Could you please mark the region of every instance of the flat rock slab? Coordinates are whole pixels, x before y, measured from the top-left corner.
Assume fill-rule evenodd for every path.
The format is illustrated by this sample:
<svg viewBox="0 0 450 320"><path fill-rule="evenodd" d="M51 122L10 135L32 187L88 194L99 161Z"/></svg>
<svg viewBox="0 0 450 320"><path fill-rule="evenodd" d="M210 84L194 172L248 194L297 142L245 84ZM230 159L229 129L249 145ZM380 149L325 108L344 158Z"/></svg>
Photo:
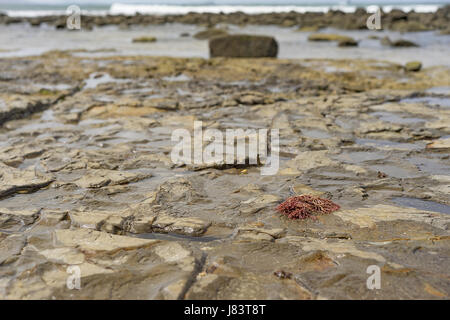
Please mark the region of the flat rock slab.
<svg viewBox="0 0 450 320"><path fill-rule="evenodd" d="M110 185L110 186L126 184L128 183L137 181L149 175L145 176L135 173L112 170L100 169L96 170L92 170L82 177L75 182L79 187L84 188L99 188Z"/></svg>
<svg viewBox="0 0 450 320"><path fill-rule="evenodd" d="M5 197L18 192L25 192L27 193L32 192L44 187L48 186L55 179L51 176L46 174L42 174L33 169L22 170L11 167L0 163L0 198Z"/></svg>
<svg viewBox="0 0 450 320"><path fill-rule="evenodd" d="M5 208L0 208L0 229L10 231L18 231L25 227L30 225L34 223L38 218L40 213L40 209L33 209L13 210Z"/></svg>
<svg viewBox="0 0 450 320"><path fill-rule="evenodd" d="M178 299L182 297L189 282L195 274L198 254L178 243L113 235L98 231L83 229L65 229L56 231L50 236L30 236L27 243L17 235L10 235L0 243L0 248L6 250L8 256L0 255L0 262L5 262L14 268L15 277L4 277L5 269L0 270L0 289L0 298L5 299L36 299L65 298L69 295L75 299L106 299L110 298L121 299L127 298L142 299ZM80 277L80 290L71 290L67 285L70 276L76 274ZM22 249L28 258L9 261L4 259L17 255ZM26 272L26 277L21 277L22 272ZM43 244L46 248L42 249Z"/></svg>
<svg viewBox="0 0 450 320"><path fill-rule="evenodd" d="M56 230L54 235L56 243L65 246L76 247L82 250L93 251L114 251L120 249L135 249L140 247L151 246L160 241L156 240L144 239L108 234L108 233L85 229L77 229L73 230L67 229Z"/></svg>
<svg viewBox="0 0 450 320"><path fill-rule="evenodd" d="M272 241L281 237L285 230L280 228L268 229L269 228L258 227L251 225L246 226L238 227L237 231L236 238L240 240L261 241L261 240Z"/></svg>
<svg viewBox="0 0 450 320"><path fill-rule="evenodd" d="M383 222L389 222L398 220L411 221L416 221L416 222L429 224L442 229L446 229L448 224L450 224L450 218L448 215L411 208L406 208L389 205L380 204L375 206L366 208L361 208L353 210L342 210L332 213L344 220L355 224L361 227L372 228L376 227L376 223Z"/></svg>
<svg viewBox="0 0 450 320"><path fill-rule="evenodd" d="M57 102L47 91L48 99L41 96L37 100L52 104L40 115L7 121L0 132L0 299L415 299L446 298L450 297L448 196L449 188L447 142L450 113L447 107L449 68L428 67L417 72L405 72L404 65L382 61L358 59L219 59L114 56L95 51L95 58L87 59L84 53L53 51L40 56L0 59L0 77L8 76L9 81L0 81L0 108L24 105L35 100L26 83L48 85L60 83L92 81L89 89L79 91ZM173 163L171 134L177 129L187 129L192 137L195 120L202 120L204 133L209 129L239 129L238 138L254 139L258 129L279 128L280 171L272 176L262 176L259 164L199 165ZM293 195L309 194L332 200L342 208L337 212L294 221L276 211L277 205ZM233 55L255 55L260 50L257 38L237 37L238 43L222 49ZM383 290L369 290L366 285L369 265L380 266ZM65 282L80 267L81 290L69 290ZM265 56L274 47L272 38L262 46ZM203 147L222 143L204 138ZM224 147L236 146L235 141L225 141ZM441 93L431 93L430 88L441 88ZM260 164L264 163L265 155L259 152ZM22 99L10 93L18 91ZM236 158L250 160L248 155Z"/></svg>
<svg viewBox="0 0 450 320"><path fill-rule="evenodd" d="M201 219L195 218L187 218L166 216L162 215L157 217L155 222L152 223L152 230L156 232L164 232L169 233L171 232L191 236L199 236L206 232L207 228L212 224L209 222Z"/></svg>
<svg viewBox="0 0 450 320"><path fill-rule="evenodd" d="M450 147L450 138L442 138L444 139L439 139L432 142L427 145L427 148L432 149L449 149Z"/></svg>

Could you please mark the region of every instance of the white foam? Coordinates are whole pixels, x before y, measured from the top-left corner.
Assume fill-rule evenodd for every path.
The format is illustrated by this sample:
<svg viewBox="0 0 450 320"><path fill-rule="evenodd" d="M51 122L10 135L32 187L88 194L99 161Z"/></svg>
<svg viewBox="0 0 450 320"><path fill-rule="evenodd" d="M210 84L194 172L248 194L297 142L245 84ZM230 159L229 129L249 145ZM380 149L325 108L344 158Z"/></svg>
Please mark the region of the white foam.
<svg viewBox="0 0 450 320"><path fill-rule="evenodd" d="M164 5L133 5L116 3L111 6L110 11L111 14L123 14L132 15L137 13L158 15L173 14L185 14L190 12L203 13L231 13L240 11L249 14L253 14L277 12L290 12L288 11L304 12L308 11L315 12L325 12L330 8L327 6L269 6L223 5L190 6Z"/></svg>
<svg viewBox="0 0 450 320"><path fill-rule="evenodd" d="M346 5L320 6L303 6L293 5L283 6L279 5L275 6L261 6L239 5L216 5L194 6L164 5L136 5L117 3L111 4L110 14L120 14L133 15L137 13L157 15L178 14L185 14L190 12L203 13L231 13L240 11L249 14L279 13L292 11L301 13L310 12L322 12L326 13L330 10L339 10L345 12L354 12L358 6ZM402 5L396 6L391 5L387 6L382 6L383 12L389 12L393 9L400 9L406 12L414 10L416 12L434 12L441 6L437 5ZM366 9L370 12L375 12L378 7L374 6L367 6Z"/></svg>
<svg viewBox="0 0 450 320"><path fill-rule="evenodd" d="M437 11L440 7L439 5L408 5L394 6L390 5L392 6L383 6L383 11L385 12L389 12L394 9L399 9L405 12L409 12L412 11L424 13L429 12L433 12Z"/></svg>

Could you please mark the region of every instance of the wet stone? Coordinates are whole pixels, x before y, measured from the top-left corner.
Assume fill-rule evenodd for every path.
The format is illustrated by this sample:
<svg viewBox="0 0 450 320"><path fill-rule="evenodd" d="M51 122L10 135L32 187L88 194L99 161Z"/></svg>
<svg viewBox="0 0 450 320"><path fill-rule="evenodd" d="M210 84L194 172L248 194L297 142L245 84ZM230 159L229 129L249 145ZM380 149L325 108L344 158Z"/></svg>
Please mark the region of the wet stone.
<svg viewBox="0 0 450 320"><path fill-rule="evenodd" d="M22 192L33 192L41 188L48 186L54 179L51 175L43 174L33 168L28 169L24 170L17 169L0 163L0 198L8 196L15 193Z"/></svg>
<svg viewBox="0 0 450 320"><path fill-rule="evenodd" d="M31 57L0 59L0 87L0 109L15 108L31 111L10 116L0 129L0 299L429 299L443 299L450 292L448 279L449 195L448 158L449 113L446 106L449 68L431 66L417 72L406 72L404 64L361 59L316 59L298 60L263 58L214 59L119 55L112 51L53 51ZM261 175L262 166L251 164L246 154L244 164L175 164L171 159L173 131L186 128L192 138L194 121L203 121L203 129L216 129L223 133L228 129L279 129L279 169L274 175ZM306 195L332 200L341 209L327 214L292 221L275 209L288 197ZM220 26L219 20L261 22L259 15L187 15L172 17L174 21L196 23L203 19L202 27ZM308 15L301 27L314 26L318 30L329 25L349 28L339 22L344 13L332 12L322 18ZM393 13L386 13L385 28L417 28L411 22L421 15ZM366 290L367 266L377 264L382 270L383 290ZM127 22L120 16L94 17L101 22L128 25L155 21L144 14ZM66 284L68 266L80 267L82 290L68 290ZM290 26L296 21L290 15L270 14L275 24ZM331 43L308 43L341 52L334 37ZM131 35L127 43L134 48L164 46L163 39L154 44L131 44ZM65 99L56 99L61 92L78 86L82 89L66 93ZM84 18L91 27L97 23L89 17ZM254 41L249 51L262 49ZM217 146L216 141L205 141L204 145ZM420 48L405 48L412 55ZM264 155L258 150L259 161L265 162ZM435 24L445 26L438 15ZM241 50L240 42L229 50ZM237 141L222 144L236 147ZM203 42L186 38L180 41Z"/></svg>

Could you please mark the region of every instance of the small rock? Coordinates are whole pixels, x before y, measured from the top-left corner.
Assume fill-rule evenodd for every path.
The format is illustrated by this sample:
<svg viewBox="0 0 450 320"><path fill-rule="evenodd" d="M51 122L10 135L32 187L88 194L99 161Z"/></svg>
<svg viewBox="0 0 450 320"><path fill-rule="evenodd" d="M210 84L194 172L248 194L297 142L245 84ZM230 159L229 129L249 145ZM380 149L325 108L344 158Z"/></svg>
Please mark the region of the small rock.
<svg viewBox="0 0 450 320"><path fill-rule="evenodd" d="M14 256L19 255L26 243L26 238L21 234L14 234L7 236L4 234L0 234L0 266L5 267L4 263L13 258Z"/></svg>
<svg viewBox="0 0 450 320"><path fill-rule="evenodd" d="M193 236L199 236L206 232L207 228L211 225L211 223L197 218L181 218L173 217L166 215L162 215L157 217L156 222L153 222L152 226L152 230L158 232L171 233L171 232L184 235Z"/></svg>
<svg viewBox="0 0 450 320"><path fill-rule="evenodd" d="M84 228L96 230L99 230L101 225L109 216L106 212L70 212L69 215L71 222L71 226L78 228Z"/></svg>
<svg viewBox="0 0 450 320"><path fill-rule="evenodd" d="M252 225L249 225L241 227L238 230L238 235L247 235L248 233L257 234L262 234L267 235L271 237L271 239L267 238L270 240L281 238L283 235L285 230L280 228L276 228L270 229L266 228L256 227Z"/></svg>
<svg viewBox="0 0 450 320"><path fill-rule="evenodd" d="M429 149L445 149L450 148L450 138L447 138L443 139L439 139L427 144L426 148Z"/></svg>
<svg viewBox="0 0 450 320"><path fill-rule="evenodd" d="M386 123L382 121L375 121L377 122L366 123L362 123L358 132L364 134L374 133L387 132L400 132L403 128L402 126L393 124Z"/></svg>
<svg viewBox="0 0 450 320"><path fill-rule="evenodd" d="M338 44L339 47L353 47L358 46L358 42L356 40L352 39L344 39L339 41Z"/></svg>
<svg viewBox="0 0 450 320"><path fill-rule="evenodd" d="M249 94L250 95L242 95L238 100L238 102L244 105L249 105L262 104L264 101L264 97L257 96Z"/></svg>
<svg viewBox="0 0 450 320"><path fill-rule="evenodd" d="M293 186L292 185L291 190L292 192L297 195L308 194L315 196L322 196L326 193L312 188L309 186L302 184L297 184Z"/></svg>
<svg viewBox="0 0 450 320"><path fill-rule="evenodd" d="M440 31L439 34L442 35L450 35L450 27L447 27L447 28Z"/></svg>
<svg viewBox="0 0 450 320"><path fill-rule="evenodd" d="M289 20L284 20L281 25L281 26L286 27L291 27L296 25L298 23L294 20L293 20L287 19Z"/></svg>
<svg viewBox="0 0 450 320"><path fill-rule="evenodd" d="M377 177L381 179L385 178L388 176L386 174L380 171L377 172Z"/></svg>
<svg viewBox="0 0 450 320"><path fill-rule="evenodd" d="M411 72L415 72L420 71L422 67L422 63L418 61L414 61L406 63L405 68L405 70Z"/></svg>
<svg viewBox="0 0 450 320"><path fill-rule="evenodd" d="M251 232L240 232L237 237L240 240L259 241L274 241L274 238L271 236L265 233Z"/></svg>
<svg viewBox="0 0 450 320"><path fill-rule="evenodd" d="M149 215L143 214L138 214L132 218L127 229L127 231L128 231L135 234L144 233L148 233L152 232L152 225L156 218L156 216Z"/></svg>
<svg viewBox="0 0 450 320"><path fill-rule="evenodd" d="M392 30L403 32L416 32L432 30L424 24L419 22L413 21L399 21L395 23L394 23L392 27Z"/></svg>
<svg viewBox="0 0 450 320"><path fill-rule="evenodd" d="M337 162L329 157L326 150L320 150L318 151L305 151L300 153L293 159L288 161L288 166L299 171L303 172L311 169L315 169L319 167L337 165Z"/></svg>
<svg viewBox="0 0 450 320"><path fill-rule="evenodd" d="M321 28L322 27L317 25L314 25L310 26L304 26L300 27L297 31L304 32L316 32L320 30Z"/></svg>
<svg viewBox="0 0 450 320"><path fill-rule="evenodd" d="M106 220L104 220L102 226L101 224L100 230L103 231L114 234L122 234L124 218L118 215L113 215L109 216Z"/></svg>
<svg viewBox="0 0 450 320"><path fill-rule="evenodd" d="M418 47L420 46L411 41L403 39L395 40L396 41L391 41L389 37L385 36L387 37L382 38L381 41L380 41L382 45L394 47Z"/></svg>
<svg viewBox="0 0 450 320"><path fill-rule="evenodd" d="M225 30L212 28L213 29L209 29L202 31L199 32L194 35L194 38L201 40L205 40L220 36L224 36L228 34Z"/></svg>
<svg viewBox="0 0 450 320"><path fill-rule="evenodd" d="M39 216L40 210L30 209L15 210L11 210L6 208L0 208L0 229L4 230L13 231L17 231L21 230L23 226L28 226L32 224L37 220Z"/></svg>
<svg viewBox="0 0 450 320"><path fill-rule="evenodd" d="M41 211L41 215L40 224L47 225L55 225L60 222L66 219L68 215L68 211L62 211L49 209L45 209Z"/></svg>
<svg viewBox="0 0 450 320"><path fill-rule="evenodd" d="M150 43L155 42L158 40L154 37L144 37L146 36L142 37L135 38L131 41L134 43Z"/></svg>

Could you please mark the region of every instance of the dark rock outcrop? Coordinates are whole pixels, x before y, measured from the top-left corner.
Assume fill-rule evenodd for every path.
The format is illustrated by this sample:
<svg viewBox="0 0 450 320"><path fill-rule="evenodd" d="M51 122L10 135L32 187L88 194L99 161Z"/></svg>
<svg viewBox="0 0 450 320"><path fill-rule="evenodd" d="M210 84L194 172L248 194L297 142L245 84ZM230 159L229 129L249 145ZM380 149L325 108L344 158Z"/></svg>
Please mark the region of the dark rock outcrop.
<svg viewBox="0 0 450 320"><path fill-rule="evenodd" d="M267 57L276 57L278 52L278 45L276 41L273 37L266 36L246 35L228 35L226 36L216 37L210 40L209 43L210 57L244 57L248 58Z"/></svg>

